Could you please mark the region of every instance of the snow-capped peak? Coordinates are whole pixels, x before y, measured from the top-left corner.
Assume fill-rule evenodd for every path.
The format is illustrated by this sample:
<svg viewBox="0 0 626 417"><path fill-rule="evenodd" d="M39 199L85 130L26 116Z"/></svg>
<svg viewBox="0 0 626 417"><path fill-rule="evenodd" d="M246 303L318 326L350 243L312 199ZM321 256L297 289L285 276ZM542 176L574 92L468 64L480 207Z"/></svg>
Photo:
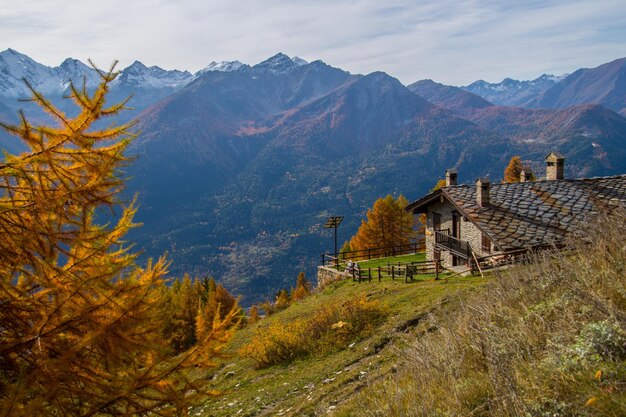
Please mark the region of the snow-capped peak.
<svg viewBox="0 0 626 417"><path fill-rule="evenodd" d="M121 71L120 75L114 82L114 84L121 84L144 88L153 87L151 88L180 87L188 83L193 78L192 74L187 71L172 70L168 71L156 66L147 67L139 61L134 61L130 66Z"/></svg>
<svg viewBox="0 0 626 417"><path fill-rule="evenodd" d="M535 80L533 81L545 80L557 83L564 79L565 78L570 74L566 73L565 74L559 75L547 74L543 74Z"/></svg>
<svg viewBox="0 0 626 417"><path fill-rule="evenodd" d="M25 79L35 88L45 94L51 92L54 88L58 88L59 80L52 80L54 74L52 69L44 65L38 63L27 56L9 48L7 50L0 52L0 86L2 86L2 94L11 97L26 97L31 95L30 91L26 86L22 80Z"/></svg>
<svg viewBox="0 0 626 417"><path fill-rule="evenodd" d="M298 66L303 66L309 64L307 61L303 59L296 56L295 55L292 59L293 62Z"/></svg>
<svg viewBox="0 0 626 417"><path fill-rule="evenodd" d="M235 61L223 61L217 62L213 61L206 67L198 72L199 74L207 72L215 71L220 72L230 72L235 71L241 68L244 64L237 60Z"/></svg>
<svg viewBox="0 0 626 417"><path fill-rule="evenodd" d="M297 57L297 62L293 60L288 56L282 53L279 53L275 55L262 62L257 64L253 67L254 69L267 70L274 73L283 73L288 72L302 65L306 65L306 61L305 61Z"/></svg>

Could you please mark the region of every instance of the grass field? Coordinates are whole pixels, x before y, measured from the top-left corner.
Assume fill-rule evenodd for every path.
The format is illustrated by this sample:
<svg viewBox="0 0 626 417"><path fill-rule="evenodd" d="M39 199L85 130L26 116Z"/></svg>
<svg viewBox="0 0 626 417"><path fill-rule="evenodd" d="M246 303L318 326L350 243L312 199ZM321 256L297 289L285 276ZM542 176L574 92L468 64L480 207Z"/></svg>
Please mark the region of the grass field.
<svg viewBox="0 0 626 417"><path fill-rule="evenodd" d="M208 376L207 390L221 390L223 395L193 410L191 414L198 416L267 416L271 415L290 416L342 414L342 404L356 392L378 379L394 371L398 353L413 333L429 331L423 327L422 318L449 302L457 294L478 289L485 283L485 279L472 277L464 278L457 277L438 281L430 280L405 284L402 280L392 281L357 283L347 280L335 283L303 300L238 332L231 344L230 351L233 356L216 372ZM253 335L267 326L278 323L288 324L296 320L308 317L323 305L346 302L357 297L365 297L369 300L377 300L386 311L387 319L370 333L352 341L346 348L331 354L316 355L295 361L287 366L274 366L266 369L256 370L253 360L236 356L238 350L252 340Z"/></svg>
<svg viewBox="0 0 626 417"><path fill-rule="evenodd" d="M358 263L360 268L376 268L379 266L386 266L389 264L393 265L402 264L406 264L412 262L426 261L425 253L417 253L415 254L403 255L392 257L383 258L370 260L366 261L359 261Z"/></svg>

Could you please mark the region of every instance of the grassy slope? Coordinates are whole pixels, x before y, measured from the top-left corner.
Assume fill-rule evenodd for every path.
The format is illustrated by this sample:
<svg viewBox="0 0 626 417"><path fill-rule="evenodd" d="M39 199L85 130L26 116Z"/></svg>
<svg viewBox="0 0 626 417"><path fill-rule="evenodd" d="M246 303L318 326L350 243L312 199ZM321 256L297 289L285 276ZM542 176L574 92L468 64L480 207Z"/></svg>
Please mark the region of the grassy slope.
<svg viewBox="0 0 626 417"><path fill-rule="evenodd" d="M485 283L485 279L456 277L438 281L430 280L406 284L399 280L367 283L339 282L308 298L237 333L231 347L233 352L250 341L257 327L276 322L287 323L299 317L309 317L320 305L339 302L364 295L369 299L378 300L389 312L388 320L368 336L356 341L353 345L336 353L297 361L288 366L276 366L262 370L255 370L253 360L234 357L213 376L208 387L226 392L223 396L209 401L193 411L192 415L204 416L301 415L326 415L332 410L340 414L343 403L366 386L395 370L398 360L397 355L407 344L406 333L419 331L421 319L426 314L440 308L451 296L460 292L475 290Z"/></svg>
<svg viewBox="0 0 626 417"><path fill-rule="evenodd" d="M626 416L626 212L616 212L610 217L603 216L588 228L585 241L572 241L567 252L537 254L534 264L517 266L495 276L478 292L463 294L458 303L449 303L446 308L430 317L423 323L438 329L413 339L399 359L398 372L386 376L355 395L342 405L342 415L376 417L397 416L493 416L502 417L533 416Z"/></svg>
<svg viewBox="0 0 626 417"><path fill-rule="evenodd" d="M288 366L257 371L249 360L235 359L217 372L210 386L227 391L225 396L207 403L196 415L213 416L246 415L321 415L382 417L399 415L414 416L624 416L626 409L626 212L613 218L604 218L588 230L587 243L574 242L567 253L539 254L534 264L518 266L488 279L452 277L439 281L428 280L405 284L402 280L364 283L342 281L259 323L288 323L296 318L309 316L321 305L350 299L363 294L382 303L390 313L386 321L371 334L338 353L298 361ZM250 340L256 326L237 333L233 350Z"/></svg>

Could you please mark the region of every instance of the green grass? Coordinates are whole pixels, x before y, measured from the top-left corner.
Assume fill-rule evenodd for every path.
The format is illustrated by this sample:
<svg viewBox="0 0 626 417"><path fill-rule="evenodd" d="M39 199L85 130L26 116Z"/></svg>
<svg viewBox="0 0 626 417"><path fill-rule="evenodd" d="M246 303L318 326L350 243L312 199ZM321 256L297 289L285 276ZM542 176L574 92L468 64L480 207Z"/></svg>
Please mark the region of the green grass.
<svg viewBox="0 0 626 417"><path fill-rule="evenodd" d="M347 280L335 283L286 309L237 332L230 346L231 358L219 369L207 377L207 390L221 390L224 394L192 410L191 415L202 416L253 416L278 415L291 416L324 415L340 411L342 405L357 392L373 382L394 371L398 358L398 352L407 345L407 336L416 332L424 332L422 317L442 307L452 296L460 292L473 291L482 286L487 280L479 277L456 277L437 281L430 280L405 284L402 280L391 281L358 283ZM310 357L296 361L287 366L274 366L266 369L256 370L252 359L237 357L237 351L251 340L255 332L270 324L289 323L299 318L306 318L325 304L336 303L363 296L376 301L388 312L387 320L368 335L352 341L349 347L334 353Z"/></svg>
<svg viewBox="0 0 626 417"><path fill-rule="evenodd" d="M415 253L417 254L401 255L399 256L382 258L365 261L359 261L358 264L361 269L368 268L376 268L379 266L386 266L389 264L394 265L405 264L412 262L426 261L426 257L425 253Z"/></svg>

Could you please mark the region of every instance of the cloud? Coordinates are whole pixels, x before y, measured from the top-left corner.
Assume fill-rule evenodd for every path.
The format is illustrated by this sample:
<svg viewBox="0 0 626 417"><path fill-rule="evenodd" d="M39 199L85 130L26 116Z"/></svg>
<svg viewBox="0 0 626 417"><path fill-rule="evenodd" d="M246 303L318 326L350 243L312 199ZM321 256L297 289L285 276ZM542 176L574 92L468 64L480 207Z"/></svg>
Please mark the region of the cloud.
<svg viewBox="0 0 626 417"><path fill-rule="evenodd" d="M0 37L10 46L48 65L57 65L68 55L85 61L89 56L104 66L116 58L125 66L137 59L148 65L197 71L213 60L238 60L254 64L280 51L310 60L321 59L330 64L357 73L367 73L381 69L407 83L428 77L449 84L466 84L480 78L496 82L507 76L524 79L533 78L544 72L559 73L597 65L626 55L626 11L621 0L518 1L474 0L388 0L384 2L369 0L270 0L208 1L182 0L174 1L148 0L93 2L58 0L5 0L0 7Z"/></svg>

